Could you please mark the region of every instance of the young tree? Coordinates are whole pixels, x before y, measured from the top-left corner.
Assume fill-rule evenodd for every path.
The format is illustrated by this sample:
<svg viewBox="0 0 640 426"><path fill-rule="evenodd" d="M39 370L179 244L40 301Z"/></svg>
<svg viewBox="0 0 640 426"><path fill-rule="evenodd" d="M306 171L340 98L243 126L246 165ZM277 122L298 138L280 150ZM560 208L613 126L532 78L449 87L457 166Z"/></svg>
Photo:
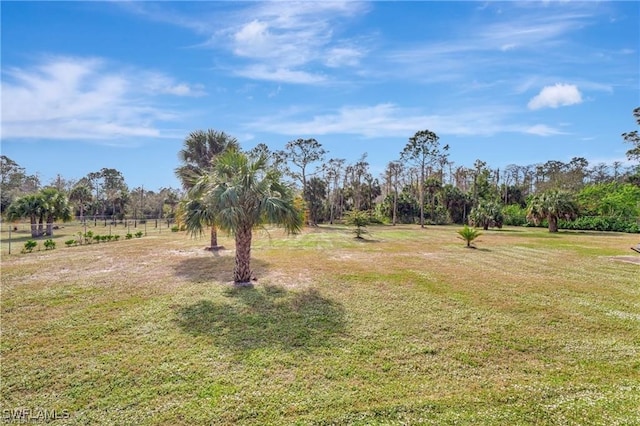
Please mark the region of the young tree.
<svg viewBox="0 0 640 426"><path fill-rule="evenodd" d="M417 131L411 138L401 153L401 159L405 161L410 161L419 168L420 176L418 184L418 190L420 209L420 224L424 229L424 185L426 178L426 172L427 166L437 161L442 152L439 144L439 138L434 132L427 130ZM448 151L449 147L446 144L442 149L444 151Z"/></svg>
<svg viewBox="0 0 640 426"><path fill-rule="evenodd" d="M474 248L471 243L481 235L483 234L474 228L471 228L466 225L462 229L458 231L459 237L465 241L467 248Z"/></svg>
<svg viewBox="0 0 640 426"><path fill-rule="evenodd" d="M355 234L357 239L362 239L362 235L363 235L369 232L365 229L370 222L369 216L364 211L352 210L346 214L345 221L346 224L354 227L353 233Z"/></svg>
<svg viewBox="0 0 640 426"><path fill-rule="evenodd" d="M571 220L578 216L578 208L571 193L561 190L549 190L533 197L530 201L527 211L527 218L532 220L538 225L543 219L547 219L549 232L558 232L558 219L563 218L567 220Z"/></svg>
<svg viewBox="0 0 640 426"><path fill-rule="evenodd" d="M302 223L301 212L295 208L293 192L289 186L283 183L279 172L269 165L266 155L254 159L242 152L231 150L221 154L214 160L213 169L198 180L188 194L189 199L202 200L209 212L213 212L215 222L222 229L229 231L235 236L236 248L235 265L233 275L236 284L249 283L252 277L250 268L252 232L256 226L266 223L283 225L287 232L295 233L300 230ZM189 223L185 222L187 229L192 230L202 226L202 222L195 221L191 229Z"/></svg>

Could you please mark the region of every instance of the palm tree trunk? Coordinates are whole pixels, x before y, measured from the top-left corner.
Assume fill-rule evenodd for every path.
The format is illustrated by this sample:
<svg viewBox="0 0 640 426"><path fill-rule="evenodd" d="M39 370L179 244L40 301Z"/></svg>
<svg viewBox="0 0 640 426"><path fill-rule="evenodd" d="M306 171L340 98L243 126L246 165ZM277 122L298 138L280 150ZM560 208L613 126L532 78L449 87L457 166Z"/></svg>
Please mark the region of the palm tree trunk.
<svg viewBox="0 0 640 426"><path fill-rule="evenodd" d="M52 219L48 219L46 225L46 233L44 233L48 236L53 236L53 221Z"/></svg>
<svg viewBox="0 0 640 426"><path fill-rule="evenodd" d="M242 225L236 232L235 236L236 248L236 252L234 274L234 281L236 284L251 283L250 255L251 253L252 229L250 226Z"/></svg>
<svg viewBox="0 0 640 426"><path fill-rule="evenodd" d="M549 232L558 232L558 228L557 217L553 216L548 216Z"/></svg>
<svg viewBox="0 0 640 426"><path fill-rule="evenodd" d="M43 231L44 218L41 216L40 216L38 224L37 235L39 237L43 235L44 229Z"/></svg>
<svg viewBox="0 0 640 426"><path fill-rule="evenodd" d="M210 243L210 247L211 249L215 249L218 247L217 236L217 229L215 225L212 225L211 228L211 233L210 238L211 242Z"/></svg>
<svg viewBox="0 0 640 426"><path fill-rule="evenodd" d="M37 225L37 220L36 216L32 216L30 217L31 229L31 234L32 238L35 238L39 236L38 234Z"/></svg>

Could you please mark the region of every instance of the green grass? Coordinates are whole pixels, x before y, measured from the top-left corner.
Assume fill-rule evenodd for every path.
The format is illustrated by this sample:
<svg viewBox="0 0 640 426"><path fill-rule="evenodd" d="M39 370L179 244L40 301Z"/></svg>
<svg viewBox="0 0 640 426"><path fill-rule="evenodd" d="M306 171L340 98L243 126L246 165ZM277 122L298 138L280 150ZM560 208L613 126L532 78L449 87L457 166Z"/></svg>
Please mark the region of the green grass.
<svg viewBox="0 0 640 426"><path fill-rule="evenodd" d="M55 424L235 424L368 425L374 424L591 425L640 425L640 265L621 261L635 255L628 248L637 243L637 235L569 232L550 235L543 229L510 228L485 232L476 242L477 250L466 250L456 234L459 227L372 226L366 241L357 241L346 227L318 227L289 238L277 230L256 232L252 266L258 279L252 289L232 286L233 240L222 235L220 243L229 249L215 253L202 250L208 241L188 238L183 233L151 232L145 238L22 254L2 255L1 352L1 409L67 410L70 416Z"/></svg>

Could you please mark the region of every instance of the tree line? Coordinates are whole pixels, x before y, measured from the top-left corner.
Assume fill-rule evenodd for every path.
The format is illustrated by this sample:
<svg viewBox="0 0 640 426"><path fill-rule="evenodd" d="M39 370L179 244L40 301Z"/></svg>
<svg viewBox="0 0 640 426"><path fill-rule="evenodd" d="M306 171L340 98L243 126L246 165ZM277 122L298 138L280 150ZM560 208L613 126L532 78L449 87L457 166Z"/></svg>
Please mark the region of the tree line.
<svg viewBox="0 0 640 426"><path fill-rule="evenodd" d="M612 230L636 231L639 211L640 168L637 164L625 167L621 162L590 164L585 158L575 157L568 161L550 160L544 163L524 165L511 164L501 169L491 167L479 158L472 166L457 165L449 159L448 147L433 131L421 130L410 138L395 160L389 161L380 177L372 174L366 152L352 164L345 159L328 157L328 152L315 138L290 140L282 150L273 151L263 143L246 152L252 158L264 157L287 180L293 184L307 224L334 223L351 211L366 211L373 222L430 224L467 223L483 227L540 223L560 221L562 227L571 227L566 220L578 218L584 228L595 226ZM214 158L229 149L242 150L237 140L223 131L194 131L186 137L179 153L180 165L175 171L183 188L161 188L155 191L141 187L129 188L122 173L115 169L105 168L88 174L77 181L66 180L59 175L45 186L36 175L30 175L12 159L1 155L0 206L3 215L31 218L33 236L48 235L42 224L72 216L91 220L106 219L113 220L155 218L174 218L181 202L199 179L211 169ZM565 212L554 218L539 213L541 200L548 203L552 196L563 198ZM637 129L621 135L632 147L626 154L633 163L640 160L640 138ZM203 209L198 210L198 199L183 200L183 210L198 212L200 216L189 219L211 223ZM633 115L640 125L640 108L635 108ZM211 247L218 246L213 225Z"/></svg>

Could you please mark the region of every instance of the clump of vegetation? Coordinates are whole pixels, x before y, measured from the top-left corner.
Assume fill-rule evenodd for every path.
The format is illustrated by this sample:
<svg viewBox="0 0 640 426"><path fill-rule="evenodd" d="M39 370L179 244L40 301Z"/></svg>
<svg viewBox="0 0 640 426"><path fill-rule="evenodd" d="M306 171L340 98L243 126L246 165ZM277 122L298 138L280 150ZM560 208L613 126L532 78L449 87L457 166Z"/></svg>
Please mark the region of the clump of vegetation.
<svg viewBox="0 0 640 426"><path fill-rule="evenodd" d="M24 253L30 253L34 250L33 249L37 247L38 243L34 240L29 240L25 242L23 250Z"/></svg>
<svg viewBox="0 0 640 426"><path fill-rule="evenodd" d="M56 245L56 243L51 239L47 239L43 244L45 248L45 250L51 250L55 249Z"/></svg>
<svg viewBox="0 0 640 426"><path fill-rule="evenodd" d="M143 232L141 231L139 231L134 234L136 238L141 238L143 236Z"/></svg>
<svg viewBox="0 0 640 426"><path fill-rule="evenodd" d="M345 223L350 226L354 227L353 233L355 234L357 239L363 239L362 235L369 233L365 228L370 224L369 216L366 212L354 210L348 213L345 217Z"/></svg>
<svg viewBox="0 0 640 426"><path fill-rule="evenodd" d="M180 229L178 225L173 225L171 228L171 232L179 232Z"/></svg>
<svg viewBox="0 0 640 426"><path fill-rule="evenodd" d="M463 239L466 243L466 248L476 248L471 243L476 239L482 234L478 229L472 228L466 225L461 230L457 231L459 238Z"/></svg>
<svg viewBox="0 0 640 426"><path fill-rule="evenodd" d="M73 239L71 239L64 242L67 247L71 247L73 245L77 245L77 240Z"/></svg>
<svg viewBox="0 0 640 426"><path fill-rule="evenodd" d="M87 231L84 235L85 244L91 244L91 242L93 238L93 232L91 231Z"/></svg>
<svg viewBox="0 0 640 426"><path fill-rule="evenodd" d="M127 239L128 240L133 238L133 234L131 234L130 232L125 235L125 239Z"/></svg>

